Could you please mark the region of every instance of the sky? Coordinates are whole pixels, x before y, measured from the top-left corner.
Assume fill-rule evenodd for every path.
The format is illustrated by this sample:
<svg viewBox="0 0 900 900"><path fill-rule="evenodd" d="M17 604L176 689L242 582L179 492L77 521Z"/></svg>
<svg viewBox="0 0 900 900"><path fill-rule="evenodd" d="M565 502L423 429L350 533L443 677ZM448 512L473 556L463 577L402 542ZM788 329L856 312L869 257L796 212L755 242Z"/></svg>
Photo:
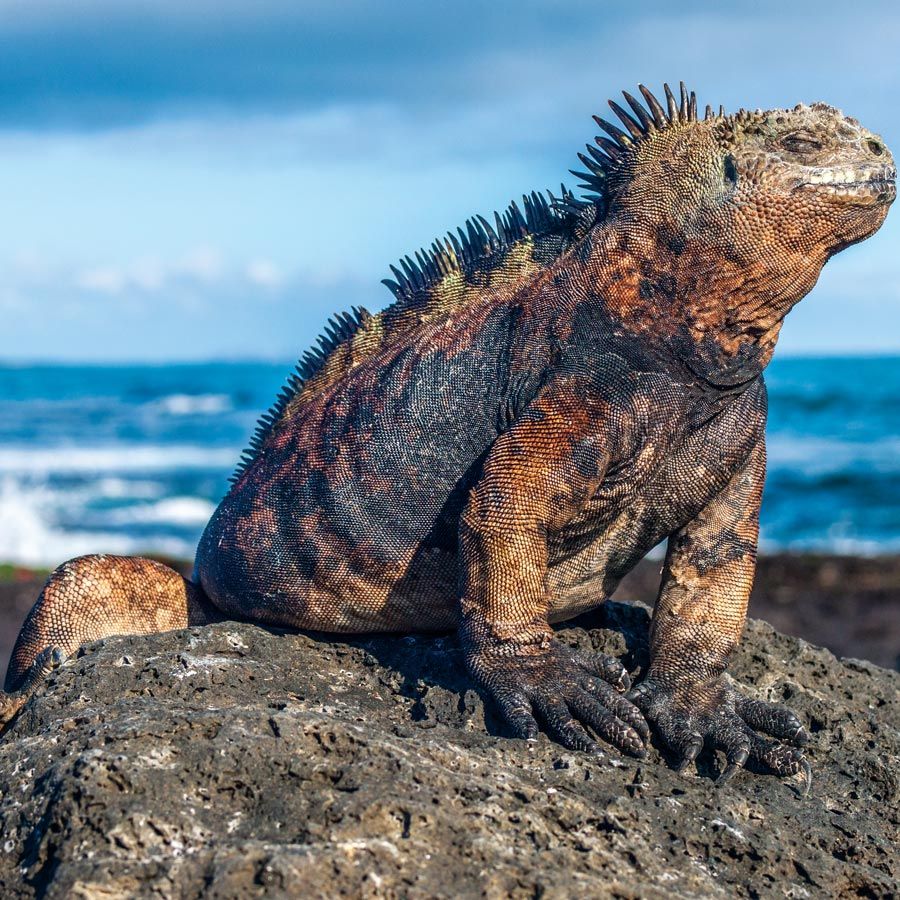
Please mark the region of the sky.
<svg viewBox="0 0 900 900"><path fill-rule="evenodd" d="M288 0L146 0L0 0L0 361L156 361L222 358L292 359L310 345L330 313L359 303L374 311L392 299L380 282L392 262L477 213L487 214L527 191L575 184L576 153L597 131L590 118L621 90L685 80L703 104L770 108L824 100L855 116L900 152L900 3L855 2L850 20L845 2L548 2ZM877 236L830 261L815 291L788 318L780 344L784 354L900 352L900 213L894 212Z"/></svg>

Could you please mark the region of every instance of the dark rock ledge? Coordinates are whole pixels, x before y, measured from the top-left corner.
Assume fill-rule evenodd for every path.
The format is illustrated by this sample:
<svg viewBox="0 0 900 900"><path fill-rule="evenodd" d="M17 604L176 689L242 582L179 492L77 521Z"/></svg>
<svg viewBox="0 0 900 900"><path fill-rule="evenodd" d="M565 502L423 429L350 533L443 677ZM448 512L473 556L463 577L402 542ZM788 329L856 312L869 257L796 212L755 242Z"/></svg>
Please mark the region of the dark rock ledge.
<svg viewBox="0 0 900 900"><path fill-rule="evenodd" d="M674 774L656 750L640 763L610 751L599 761L564 750L543 738L533 745L506 739L465 678L455 638L396 637L339 642L230 622L147 638L116 638L92 645L54 674L0 742L0 896L14 897L251 897L255 896L492 897L886 897L898 895L900 676L865 662L835 659L831 654L751 621L732 671L758 697L788 701L812 727L813 792L804 801L789 782L744 772L723 790L712 786L716 757L700 757L700 776ZM633 669L646 663L647 612L642 608L610 602L605 610L560 631L565 641L622 655Z"/></svg>

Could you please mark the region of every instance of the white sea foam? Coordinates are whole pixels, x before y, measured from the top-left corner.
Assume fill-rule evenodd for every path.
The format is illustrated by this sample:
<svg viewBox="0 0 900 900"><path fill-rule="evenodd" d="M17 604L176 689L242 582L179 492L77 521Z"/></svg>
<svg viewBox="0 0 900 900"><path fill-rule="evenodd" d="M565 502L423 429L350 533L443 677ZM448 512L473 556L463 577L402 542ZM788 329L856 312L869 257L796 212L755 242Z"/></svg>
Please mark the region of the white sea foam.
<svg viewBox="0 0 900 900"><path fill-rule="evenodd" d="M57 525L60 495L43 487L26 488L10 477L0 480L0 557L4 561L29 566L54 566L70 558L88 553L134 554L149 551L190 559L194 549L191 542L160 534L151 540L134 538L122 533L63 529Z"/></svg>
<svg viewBox="0 0 900 900"><path fill-rule="evenodd" d="M141 503L108 512L105 518L108 523L118 525L142 525L153 524L204 527L215 510L214 504L202 498L186 496L178 496L163 499L153 503Z"/></svg>
<svg viewBox="0 0 900 900"><path fill-rule="evenodd" d="M34 475L43 476L52 474L172 471L191 469L219 469L227 471L234 465L239 453L233 448L208 448L197 445L147 445L136 446L60 446L52 448L36 448L24 446L12 446L0 447L0 474Z"/></svg>
<svg viewBox="0 0 900 900"><path fill-rule="evenodd" d="M141 479L129 479L114 477L105 477L90 483L94 486L96 496L111 499L125 499L148 500L161 497L165 491L165 487L161 482Z"/></svg>
<svg viewBox="0 0 900 900"><path fill-rule="evenodd" d="M232 409L231 398L226 394L172 394L153 401L150 405L155 411L174 416L199 415L209 415L223 413Z"/></svg>

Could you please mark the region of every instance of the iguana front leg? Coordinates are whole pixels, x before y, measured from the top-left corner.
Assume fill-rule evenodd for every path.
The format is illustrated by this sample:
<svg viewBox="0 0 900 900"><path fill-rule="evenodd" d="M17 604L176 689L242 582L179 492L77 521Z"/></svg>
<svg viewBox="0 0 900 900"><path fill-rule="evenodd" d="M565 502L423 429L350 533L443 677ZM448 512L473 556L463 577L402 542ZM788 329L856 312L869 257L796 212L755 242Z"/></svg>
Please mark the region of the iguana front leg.
<svg viewBox="0 0 900 900"><path fill-rule="evenodd" d="M581 654L556 639L548 623L548 533L568 521L600 483L609 460L609 407L577 378L557 377L495 443L485 461L481 478L473 489L460 522L461 598L460 632L471 673L493 697L516 737L535 738L539 718L555 739L569 748L600 753L600 748L583 726L588 725L595 733L627 752L643 756L648 729L642 715L623 695L631 683L621 663L607 656Z"/></svg>
<svg viewBox="0 0 900 900"><path fill-rule="evenodd" d="M760 503L765 473L765 447L762 437L725 489L691 522L671 536L651 632L651 659L646 678L629 694L664 741L679 757L679 771L691 763L706 743L725 752L728 762L718 781L727 781L751 758L784 776L803 771L809 784L809 766L799 749L760 737L757 731L803 746L808 738L798 718L782 705L747 699L729 683L724 673L731 654L743 631L755 567Z"/></svg>

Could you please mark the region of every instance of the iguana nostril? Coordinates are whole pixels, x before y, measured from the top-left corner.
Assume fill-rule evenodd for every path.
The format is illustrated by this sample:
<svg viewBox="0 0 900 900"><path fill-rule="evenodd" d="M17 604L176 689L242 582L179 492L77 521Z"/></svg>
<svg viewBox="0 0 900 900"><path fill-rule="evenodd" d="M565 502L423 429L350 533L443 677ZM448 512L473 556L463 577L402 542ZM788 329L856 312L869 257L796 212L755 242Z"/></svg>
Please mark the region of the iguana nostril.
<svg viewBox="0 0 900 900"><path fill-rule="evenodd" d="M879 156L883 154L884 148L882 144L877 141L873 140L868 140L867 143L868 148L874 155Z"/></svg>

